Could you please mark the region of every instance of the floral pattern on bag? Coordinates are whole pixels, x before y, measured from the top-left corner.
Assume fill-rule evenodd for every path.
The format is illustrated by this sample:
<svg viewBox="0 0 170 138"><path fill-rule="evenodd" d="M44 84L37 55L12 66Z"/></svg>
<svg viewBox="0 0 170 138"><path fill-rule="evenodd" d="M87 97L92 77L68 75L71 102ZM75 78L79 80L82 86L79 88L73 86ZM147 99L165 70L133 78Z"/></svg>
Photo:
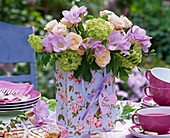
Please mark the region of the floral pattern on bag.
<svg viewBox="0 0 170 138"><path fill-rule="evenodd" d="M73 72L65 72L61 70L60 70L57 65L56 74L56 109L57 123L62 125L68 129L69 130L69 134L70 136L77 135L83 135L91 132L96 130L100 131L105 130L110 130L114 128L114 124L113 123L116 117L116 113L115 108L110 111L105 115L102 115L101 111L100 110L98 100L95 102L93 104L84 120L82 120L82 116L83 116L90 103L90 98L87 102L87 97L91 94L98 88L102 81L104 77L103 74L103 70L96 71L92 71L93 76L91 82L92 83L86 82L84 83L85 88L83 91L82 86L82 78L80 77L76 80L73 76ZM105 84L104 90L108 92L109 93L113 92L114 85L113 80L114 82L114 78L111 74L106 81L106 86Z"/></svg>

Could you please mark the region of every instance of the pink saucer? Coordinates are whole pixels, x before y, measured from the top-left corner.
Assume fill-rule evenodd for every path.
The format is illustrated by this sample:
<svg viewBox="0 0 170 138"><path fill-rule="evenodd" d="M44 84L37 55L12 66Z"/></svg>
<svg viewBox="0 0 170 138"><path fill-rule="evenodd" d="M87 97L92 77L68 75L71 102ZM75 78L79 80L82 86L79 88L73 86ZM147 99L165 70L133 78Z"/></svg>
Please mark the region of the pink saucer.
<svg viewBox="0 0 170 138"><path fill-rule="evenodd" d="M152 136L154 135L150 135L142 133L143 130L142 129L140 126L135 125L133 126L132 126L128 129L131 134L136 137L141 138L170 138L170 134L156 135ZM140 132L141 130L141 134Z"/></svg>
<svg viewBox="0 0 170 138"><path fill-rule="evenodd" d="M145 97L143 98L142 98L140 103L145 106L148 107L148 106L151 107L157 105L153 100L153 98L151 97Z"/></svg>

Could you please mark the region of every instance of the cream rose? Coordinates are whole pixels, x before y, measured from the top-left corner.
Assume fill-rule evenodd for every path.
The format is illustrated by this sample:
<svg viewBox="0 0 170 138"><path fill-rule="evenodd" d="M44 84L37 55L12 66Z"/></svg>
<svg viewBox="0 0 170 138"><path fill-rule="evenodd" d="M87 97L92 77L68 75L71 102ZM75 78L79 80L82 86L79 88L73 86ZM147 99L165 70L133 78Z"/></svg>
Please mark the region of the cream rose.
<svg viewBox="0 0 170 138"><path fill-rule="evenodd" d="M107 21L105 21L106 26L108 24L112 30L113 28L114 30L114 25Z"/></svg>
<svg viewBox="0 0 170 138"><path fill-rule="evenodd" d="M58 35L63 35L63 36L67 34L67 29L66 25L65 25L61 23L57 24L53 27L52 32L55 33L60 34Z"/></svg>
<svg viewBox="0 0 170 138"><path fill-rule="evenodd" d="M110 52L107 48L101 55L100 53L98 58L96 54L95 57L95 61L99 67L103 68L104 67L109 63L110 63L111 57L110 56Z"/></svg>
<svg viewBox="0 0 170 138"><path fill-rule="evenodd" d="M56 24L58 24L57 20L55 20L57 19L53 20L47 23L44 29L44 30L48 30L46 31L51 32L53 28Z"/></svg>
<svg viewBox="0 0 170 138"><path fill-rule="evenodd" d="M123 29L121 28L125 27L125 23L124 22L121 18L114 14L115 15L109 15L108 17L108 21L112 24L113 24L115 29Z"/></svg>
<svg viewBox="0 0 170 138"><path fill-rule="evenodd" d="M124 28L126 28L126 29L131 27L132 26L132 22L125 16L121 15L123 16L120 17L125 24Z"/></svg>
<svg viewBox="0 0 170 138"><path fill-rule="evenodd" d="M75 50L75 52L82 56L83 54L84 56L84 51L79 49L77 50Z"/></svg>
<svg viewBox="0 0 170 138"><path fill-rule="evenodd" d="M64 18L63 17L60 21L61 23L65 25L69 28L70 28L74 25L73 24Z"/></svg>
<svg viewBox="0 0 170 138"><path fill-rule="evenodd" d="M108 10L103 10L105 11L100 11L100 17L102 17L104 15L111 13L113 15L117 15L113 12Z"/></svg>
<svg viewBox="0 0 170 138"><path fill-rule="evenodd" d="M71 32L70 33L66 35L66 37L70 37L73 38L73 41L71 45L69 45L69 48L72 50L79 50L79 47L82 42L82 37L79 35L75 33Z"/></svg>

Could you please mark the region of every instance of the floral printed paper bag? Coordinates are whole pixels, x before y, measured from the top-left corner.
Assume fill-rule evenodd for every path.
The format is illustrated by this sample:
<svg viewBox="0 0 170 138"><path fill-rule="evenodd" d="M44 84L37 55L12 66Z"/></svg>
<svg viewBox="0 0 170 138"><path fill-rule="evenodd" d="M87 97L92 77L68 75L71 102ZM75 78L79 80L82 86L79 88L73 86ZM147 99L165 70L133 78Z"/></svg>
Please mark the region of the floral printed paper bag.
<svg viewBox="0 0 170 138"><path fill-rule="evenodd" d="M98 100L95 101L89 111L84 120L81 119L90 103L87 98L88 96L94 92L96 88L98 88L102 81L104 77L103 76L103 70L100 70L96 72L92 72L93 77L91 81L91 83L85 82L85 91L84 89L85 94L83 94L82 85L82 80L80 76L77 80L73 76L73 72L65 72L61 70L57 67L56 72L56 105L57 123L58 123L64 126L68 129L70 136L77 135L81 135L89 133L96 130L101 131L105 131L113 129L113 123L116 117L116 113L115 108L111 110L105 115L102 114L100 109ZM106 84L104 90L108 92L109 93L113 92L114 79L111 75L106 79Z"/></svg>

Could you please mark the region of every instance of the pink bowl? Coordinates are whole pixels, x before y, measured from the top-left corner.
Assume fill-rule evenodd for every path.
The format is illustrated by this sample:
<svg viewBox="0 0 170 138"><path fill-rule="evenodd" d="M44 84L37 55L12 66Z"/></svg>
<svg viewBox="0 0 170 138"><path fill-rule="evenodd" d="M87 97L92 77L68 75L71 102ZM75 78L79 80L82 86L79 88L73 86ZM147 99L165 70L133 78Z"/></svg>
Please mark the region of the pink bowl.
<svg viewBox="0 0 170 138"><path fill-rule="evenodd" d="M155 86L153 87L164 88L170 88L170 69L158 67L155 67L157 68L149 69L147 70L145 74L146 79L149 81L150 85Z"/></svg>
<svg viewBox="0 0 170 138"><path fill-rule="evenodd" d="M155 102L160 105L165 106L170 106L170 88L160 88L154 87L150 85L148 87L147 85L144 89L144 93L148 96L153 98L154 102ZM148 90L149 88L149 92Z"/></svg>
<svg viewBox="0 0 170 138"><path fill-rule="evenodd" d="M137 113L132 116L132 120L136 125L140 125L141 126L143 130L154 132L157 132L159 134L168 134L170 131L170 107L158 107L154 108L150 108L142 109L138 111L137 112ZM137 116L138 122L135 121L135 116Z"/></svg>

